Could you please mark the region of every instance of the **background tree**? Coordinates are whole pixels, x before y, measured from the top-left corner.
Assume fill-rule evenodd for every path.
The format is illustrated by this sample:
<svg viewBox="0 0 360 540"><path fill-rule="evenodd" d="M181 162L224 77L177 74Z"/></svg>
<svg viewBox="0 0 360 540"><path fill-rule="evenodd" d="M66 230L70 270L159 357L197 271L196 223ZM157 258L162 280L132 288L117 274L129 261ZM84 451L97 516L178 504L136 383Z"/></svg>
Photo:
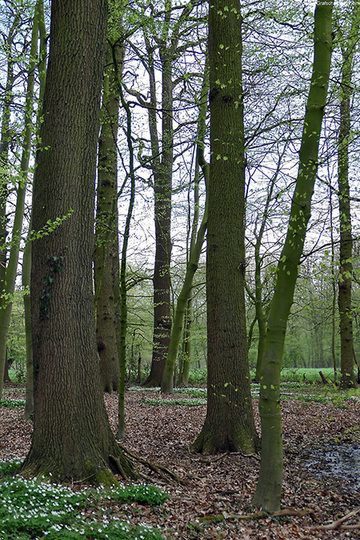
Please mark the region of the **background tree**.
<svg viewBox="0 0 360 540"><path fill-rule="evenodd" d="M206 119L208 87L208 74L206 73L204 79L200 95L198 129L197 160L194 183L195 202L188 262L186 268L184 280L176 302L174 317L171 333L169 347L163 374L161 385L161 391L164 393L172 393L173 387L174 373L180 341L184 330L184 320L186 316L191 308L191 299L194 276L198 268L201 253L206 231L208 214L206 202L202 220L198 228L199 214L199 193L200 169L207 183L209 176L209 165L205 162L204 155L204 142L206 131ZM188 334L187 341L190 339L190 321L188 316L186 328Z"/></svg>
<svg viewBox="0 0 360 540"><path fill-rule="evenodd" d="M38 56L37 52L39 11L37 4L34 9L30 51L26 95L25 94L24 128L23 133L22 152L16 190L16 202L14 219L11 237L11 242L5 276L5 281L3 289L7 299L6 303L0 311L0 373L2 373L6 362L6 347L12 307L12 299L15 289L15 285L18 263L25 204L25 197L28 179L28 174L31 152L33 125L32 114L34 103L35 68ZM2 377L0 377L0 396L2 393Z"/></svg>
<svg viewBox="0 0 360 540"><path fill-rule="evenodd" d="M118 2L111 2L107 43L106 50L106 62L103 87L102 118L102 124L99 142L96 229L96 246L94 254L94 269L97 327L97 338L99 351L101 378L103 389L109 393L119 388L119 339L120 327L119 304L119 250L118 227L119 223L118 214L118 133L120 96L119 79L122 71L125 49L121 36L121 17L119 13L121 8Z"/></svg>
<svg viewBox="0 0 360 540"><path fill-rule="evenodd" d="M126 462L122 457L107 419L100 382L95 330L92 284L94 185L97 138L99 125L99 104L104 62L103 58L107 23L107 3L103 0L93 0L76 4L65 1L54 0L52 4L49 59L44 100L44 120L41 131L42 146L37 155L37 165L34 182L33 215L33 226L36 231L42 231L48 222L58 224L50 235L41 234L33 243L31 285L31 297L35 379L34 410L34 428L31 447L22 469L23 475L52 474L62 479L81 480L85 478L105 483L114 481L110 469L132 474Z"/></svg>
<svg viewBox="0 0 360 540"><path fill-rule="evenodd" d="M313 69L304 121L303 135L299 158L299 168L289 221L288 231L277 269L277 280L268 318L266 342L260 386L259 410L261 417L262 438L261 449L261 463L258 483L253 500L254 504L271 511L279 509L282 489L283 461L280 402L280 375L287 323L294 295L294 291L308 223L311 211L311 202L318 165L318 150L323 116L327 98L327 92L329 80L332 42L332 1L325 4L319 1L315 11L314 42L314 58Z"/></svg>
<svg viewBox="0 0 360 540"><path fill-rule="evenodd" d="M360 4L352 1L352 11L349 22L350 26L348 35L344 38L340 35L340 43L342 58L340 92L340 120L338 144L338 175L339 197L340 241L338 299L340 327L341 357L341 379L340 384L343 389L355 386L354 365L354 351L352 315L352 294L351 296L353 267L352 256L352 236L349 177L349 146L351 142L351 99L353 92L352 82L353 74L353 61L359 35L360 13Z"/></svg>

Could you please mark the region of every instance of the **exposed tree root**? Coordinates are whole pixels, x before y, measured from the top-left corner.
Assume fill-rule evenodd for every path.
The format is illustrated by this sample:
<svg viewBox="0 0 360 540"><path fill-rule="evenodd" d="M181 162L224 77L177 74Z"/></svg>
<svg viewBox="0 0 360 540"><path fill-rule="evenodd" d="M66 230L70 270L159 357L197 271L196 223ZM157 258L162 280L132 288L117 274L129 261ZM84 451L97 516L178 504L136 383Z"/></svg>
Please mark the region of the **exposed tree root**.
<svg viewBox="0 0 360 540"><path fill-rule="evenodd" d="M194 460L208 463L211 462L211 463L215 463L228 456L237 456L237 455L248 458L252 458L258 461L261 459L259 455L254 453L249 454L239 451L236 452L226 452L219 455L215 457L212 457L212 455L203 455L197 458L198 457L193 457ZM191 450L189 448L189 452L192 454Z"/></svg>
<svg viewBox="0 0 360 540"><path fill-rule="evenodd" d="M229 513L225 512L220 514L201 517L199 517L199 521L208 522L218 521L222 521L226 519L230 519L245 520L267 518L271 517L294 516L300 517L306 515L314 515L315 511L312 509L306 508L308 509L298 510L286 508L275 512L267 512L263 511L247 514L237 514Z"/></svg>
<svg viewBox="0 0 360 540"><path fill-rule="evenodd" d="M341 518L335 521L330 524L326 525L312 527L311 531L312 530L338 530L336 529L351 530L360 529L360 524L352 525L343 525L343 523L351 518L360 512L360 505L359 507L347 514Z"/></svg>
<svg viewBox="0 0 360 540"><path fill-rule="evenodd" d="M163 466L159 464L155 464L136 455L126 448L120 444L119 445L120 449L128 456L128 458L135 468L135 463L140 463L148 468L157 474L167 483L173 482L183 484L185 483L177 474ZM138 471L139 476L147 480L151 480L148 476Z"/></svg>

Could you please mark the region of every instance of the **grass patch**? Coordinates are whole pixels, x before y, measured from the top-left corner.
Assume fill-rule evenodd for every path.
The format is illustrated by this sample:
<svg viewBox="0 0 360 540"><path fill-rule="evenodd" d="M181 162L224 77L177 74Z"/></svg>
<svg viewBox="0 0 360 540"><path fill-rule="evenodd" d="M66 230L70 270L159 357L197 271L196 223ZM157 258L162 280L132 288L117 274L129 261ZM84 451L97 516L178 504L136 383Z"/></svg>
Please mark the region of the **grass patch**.
<svg viewBox="0 0 360 540"><path fill-rule="evenodd" d="M141 484L135 485L128 485L104 490L103 488L74 491L70 488L59 484L53 484L35 479L31 480L13 476L18 469L20 462L15 460L10 462L0 462L0 496L2 503L0 510L0 538L4 540L28 540L32 539L71 540L89 539L94 540L110 539L131 540L163 540L160 530L145 525L133 526L130 521L121 521L109 511L109 502L122 503L133 503L157 505L163 503L169 496L156 487Z"/></svg>
<svg viewBox="0 0 360 540"><path fill-rule="evenodd" d="M161 405L165 405L196 406L201 406L206 405L206 399L197 398L191 399L172 399L150 398L145 398L141 401L150 405L157 406Z"/></svg>
<svg viewBox="0 0 360 540"><path fill-rule="evenodd" d="M182 394L189 395L192 397L199 397L206 398L207 394L207 390L206 388L198 387L195 387L191 388L176 388L174 389L174 393L178 393Z"/></svg>

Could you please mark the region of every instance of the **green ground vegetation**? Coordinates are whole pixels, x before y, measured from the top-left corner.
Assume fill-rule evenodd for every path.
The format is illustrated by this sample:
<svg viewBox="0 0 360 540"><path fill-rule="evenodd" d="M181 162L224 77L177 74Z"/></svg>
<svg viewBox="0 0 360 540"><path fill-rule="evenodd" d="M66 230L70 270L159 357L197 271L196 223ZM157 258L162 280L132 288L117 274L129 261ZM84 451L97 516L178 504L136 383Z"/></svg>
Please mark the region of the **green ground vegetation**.
<svg viewBox="0 0 360 540"><path fill-rule="evenodd" d="M146 525L134 526L129 522L119 520L114 513L109 512L109 504L134 503L156 505L161 504L168 498L167 494L155 486L140 484L125 485L111 489L98 488L94 489L88 487L80 490L74 490L66 486L39 479L29 480L15 475L21 462L17 461L0 462L0 496L3 503L0 510L0 538L4 540L56 539L69 540L91 539L96 540L108 539L161 540L163 536L159 530Z"/></svg>

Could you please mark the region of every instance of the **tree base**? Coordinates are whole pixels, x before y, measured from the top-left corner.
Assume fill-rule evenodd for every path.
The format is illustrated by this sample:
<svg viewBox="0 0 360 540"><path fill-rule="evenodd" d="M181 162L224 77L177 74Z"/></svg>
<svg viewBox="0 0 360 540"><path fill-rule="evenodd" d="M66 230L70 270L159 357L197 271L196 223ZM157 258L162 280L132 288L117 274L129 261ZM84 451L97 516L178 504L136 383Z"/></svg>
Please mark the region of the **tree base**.
<svg viewBox="0 0 360 540"><path fill-rule="evenodd" d="M204 455L213 455L219 453L241 452L245 454L256 454L260 448L260 440L256 434L252 435L246 433L239 430L236 437L222 433L221 430L213 430L211 425L208 428L205 422L202 430L190 448L191 453L200 453Z"/></svg>
<svg viewBox="0 0 360 540"><path fill-rule="evenodd" d="M131 480L139 480L140 474L133 464L125 455L120 447L116 446L113 450L114 453L109 455L107 459L89 457L73 465L72 469L64 470L61 464L61 460L50 459L46 460L33 456L31 450L20 470L20 474L26 478L37 477L42 477L63 482L81 483L107 486L118 485L118 481L114 475L119 475L124 481Z"/></svg>

